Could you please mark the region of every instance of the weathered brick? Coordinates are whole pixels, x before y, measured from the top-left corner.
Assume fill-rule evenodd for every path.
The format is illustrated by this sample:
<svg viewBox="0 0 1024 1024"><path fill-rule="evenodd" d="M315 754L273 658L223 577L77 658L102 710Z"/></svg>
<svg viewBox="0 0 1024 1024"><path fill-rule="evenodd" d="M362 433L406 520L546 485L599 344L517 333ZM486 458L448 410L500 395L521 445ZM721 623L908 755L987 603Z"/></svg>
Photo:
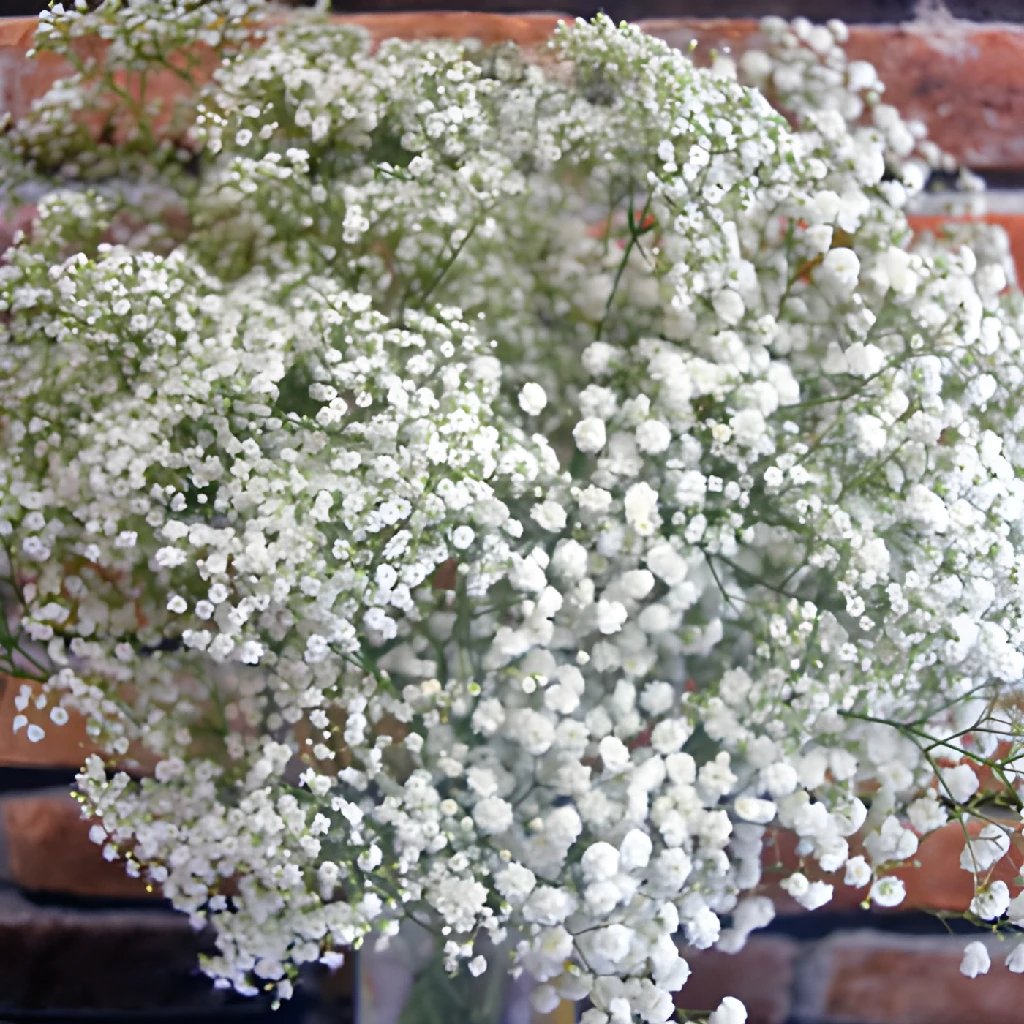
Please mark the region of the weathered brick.
<svg viewBox="0 0 1024 1024"><path fill-rule="evenodd" d="M677 1005L688 1010L713 1010L725 996L731 995L742 1000L749 1010L748 1024L784 1024L792 1013L791 994L800 944L791 939L774 935L759 935L751 938L743 950L735 954L728 954L717 951L700 952L685 950L683 954L690 963L692 975L677 996Z"/></svg>
<svg viewBox="0 0 1024 1024"><path fill-rule="evenodd" d="M128 876L122 863L105 861L100 847L90 841L88 835L90 823L82 817L78 804L64 791L46 791L39 793L5 797L0 802L0 826L3 830L6 859L4 878L27 891L95 898L145 898L151 895L142 881Z"/></svg>
<svg viewBox="0 0 1024 1024"><path fill-rule="evenodd" d="M828 1024L984 1024L1019 1024L1024 996L1024 977L1010 973L999 961L1009 949L1009 945L989 939L993 968L989 974L972 980L960 975L959 966L967 937L921 937L862 931L836 935L819 943L802 963L798 988L798 1018Z"/></svg>

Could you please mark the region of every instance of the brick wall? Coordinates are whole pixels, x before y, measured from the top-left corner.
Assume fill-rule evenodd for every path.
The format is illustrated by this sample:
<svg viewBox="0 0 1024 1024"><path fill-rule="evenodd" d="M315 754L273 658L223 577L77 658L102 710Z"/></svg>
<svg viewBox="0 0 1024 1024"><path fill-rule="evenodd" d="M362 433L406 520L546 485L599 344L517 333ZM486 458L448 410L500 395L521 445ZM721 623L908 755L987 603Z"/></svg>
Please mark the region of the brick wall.
<svg viewBox="0 0 1024 1024"><path fill-rule="evenodd" d="M0 697L0 1020L35 1019L47 1008L57 1014L47 1019L73 1020L89 1009L91 1020L227 1021L273 1019L276 1024L335 1024L345 1019L352 976L314 979L301 998L271 1018L265 1007L213 993L196 969L196 956L208 942L139 883L102 859L66 790L89 744L82 723L75 722L36 745L9 732L16 686L7 686ZM781 917L737 956L708 952L693 958L694 976L679 997L681 1007L709 1010L728 992L741 996L751 1009L750 1024L1016 1024L1024 1017L1024 980L998 967L1000 944L992 939L994 971L970 983L957 971L967 932L950 932L920 909L959 910L971 899L970 879L957 865L959 837L954 829L931 838L922 846L920 870L906 874L911 910L884 914L863 912L848 889L831 912L805 915L780 899ZM1020 269L1024 266L1024 27L994 21L1024 21L1024 0L961 1L950 8L975 22L940 17L909 25L857 25L849 43L855 56L873 61L890 87L887 96L908 114L926 119L936 139L996 185L990 218L1007 228ZM615 16L648 16L647 29L683 46L692 38L741 50L757 28L746 16L764 13L839 15L858 22L909 15L912 4L887 0L712 0L623 0L603 5ZM412 14L359 19L379 34L513 36L528 45L549 33L554 17L501 19L469 14L422 14L439 3L354 2L335 4L346 11L400 9ZM0 111L16 113L61 70L48 64L26 75L23 58L31 26L0 20ZM565 0L559 8L571 14L590 14L599 5ZM514 12L541 5L513 2L480 5ZM936 217L918 217L918 230L942 230ZM0 249L18 224L16 217L0 227ZM0 0L0 12L16 13L16 0ZM731 17L694 21L708 12Z"/></svg>

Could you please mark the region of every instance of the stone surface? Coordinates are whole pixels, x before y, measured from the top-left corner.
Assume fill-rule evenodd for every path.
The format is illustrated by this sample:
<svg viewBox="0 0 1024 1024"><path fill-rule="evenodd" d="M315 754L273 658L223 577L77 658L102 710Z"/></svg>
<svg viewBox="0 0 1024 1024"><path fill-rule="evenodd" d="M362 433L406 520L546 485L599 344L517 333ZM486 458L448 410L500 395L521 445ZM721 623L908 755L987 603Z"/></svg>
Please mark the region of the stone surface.
<svg viewBox="0 0 1024 1024"><path fill-rule="evenodd" d="M10 890L0 889L0 1020L7 1009L76 1008L167 1008L209 999L209 985L197 971L197 955L203 947L182 916L167 910L87 910L39 906Z"/></svg>
<svg viewBox="0 0 1024 1024"><path fill-rule="evenodd" d="M154 898L142 880L128 877L122 863L105 861L100 847L90 841L88 835L90 822L82 818L78 804L63 790L4 797L0 802L0 826L3 830L6 859L4 878L27 891L95 898Z"/></svg>

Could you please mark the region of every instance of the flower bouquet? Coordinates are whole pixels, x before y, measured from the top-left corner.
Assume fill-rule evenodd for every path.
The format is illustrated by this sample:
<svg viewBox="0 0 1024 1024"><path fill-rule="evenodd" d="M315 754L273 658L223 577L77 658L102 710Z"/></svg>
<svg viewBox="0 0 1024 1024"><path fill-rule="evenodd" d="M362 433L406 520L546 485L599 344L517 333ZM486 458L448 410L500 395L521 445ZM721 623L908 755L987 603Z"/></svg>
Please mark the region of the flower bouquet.
<svg viewBox="0 0 1024 1024"><path fill-rule="evenodd" d="M318 14L276 22L250 0L111 0L44 15L36 42L76 68L1 139L3 190L38 209L0 266L0 538L3 548L2 668L25 681L14 726L38 736L78 712L107 756L90 755L77 784L97 842L218 938L204 969L223 986L287 998L301 964L336 961L342 948L407 937L406 920L432 936L434 991L489 972L533 977L535 1007L586 1000L585 1024L667 1021L685 1001L688 949L734 951L772 918L777 887L813 910L846 885L886 908L905 895L895 869L913 859L922 835L959 820L977 890L968 915L1010 936L1024 919L1024 898L992 873L1020 830L1024 588L1023 305L997 242L911 238L905 210L945 158L886 104L871 66L843 57L844 26L766 21L760 49L701 68L662 42L604 18L562 25L542 53L456 40L382 43ZM795 836L797 860L779 873L772 853L781 834ZM710 1016L713 1024L743 1022L743 1005L730 997ZM988 967L988 946L973 942L964 961L969 974ZM1007 945L1009 969L1024 970L1024 945ZM125 771L143 749L152 770Z"/></svg>

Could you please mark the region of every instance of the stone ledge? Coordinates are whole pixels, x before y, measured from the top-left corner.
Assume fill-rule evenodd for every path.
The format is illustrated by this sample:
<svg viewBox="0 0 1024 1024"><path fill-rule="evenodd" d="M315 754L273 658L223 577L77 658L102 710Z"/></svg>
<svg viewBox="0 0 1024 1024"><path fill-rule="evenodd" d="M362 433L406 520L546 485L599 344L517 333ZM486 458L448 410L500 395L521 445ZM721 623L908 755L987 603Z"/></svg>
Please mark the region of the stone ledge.
<svg viewBox="0 0 1024 1024"><path fill-rule="evenodd" d="M37 905L12 890L0 888L0 1019L5 1009L84 1008L122 1009L152 1007L167 1008L210 1001L210 985L198 972L197 957L203 946L183 916L166 910L79 910Z"/></svg>

